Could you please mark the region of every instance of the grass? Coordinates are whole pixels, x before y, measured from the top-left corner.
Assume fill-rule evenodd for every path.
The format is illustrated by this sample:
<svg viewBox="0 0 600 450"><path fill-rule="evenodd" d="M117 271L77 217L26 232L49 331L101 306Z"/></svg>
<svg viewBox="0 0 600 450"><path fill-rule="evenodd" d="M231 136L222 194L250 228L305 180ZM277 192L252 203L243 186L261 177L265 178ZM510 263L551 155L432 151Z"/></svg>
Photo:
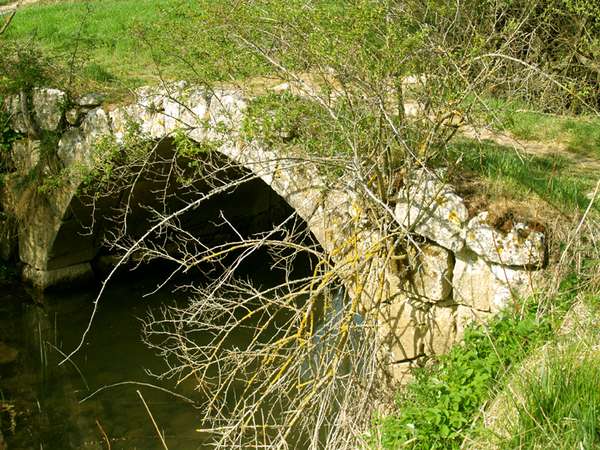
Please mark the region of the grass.
<svg viewBox="0 0 600 450"><path fill-rule="evenodd" d="M519 139L558 144L563 145L567 151L583 156L600 159L600 117L591 115L587 116L580 115L576 117L550 114L530 110L522 103L514 101L510 102L502 99L488 99L485 103L487 110L482 115L487 121L496 123L499 128L507 130Z"/></svg>
<svg viewBox="0 0 600 450"><path fill-rule="evenodd" d="M239 80L269 74L273 70L263 57L252 51L230 35L233 24L217 22L230 13L225 3L212 0L66 0L66 1L34 4L21 8L4 37L14 43L39 46L44 55L51 57L57 72L73 72L78 83L72 87L81 92L95 88L106 91L125 92L130 88L145 84L155 83L160 79L174 80L183 79L198 83ZM283 9L280 3L268 2L239 3L242 20L249 24L250 38L268 49L273 43L260 30L260 23L265 13L262 8L271 9L267 13L285 20L285 14L300 14L301 9L290 6ZM329 25L329 20L343 4L338 0L323 0L315 3L312 15L321 18L334 34L336 23ZM293 67L293 61L285 61Z"/></svg>
<svg viewBox="0 0 600 450"><path fill-rule="evenodd" d="M522 380L521 394L523 398L517 408L517 419L510 431L511 437L502 444L502 448L521 449L551 448L556 449L600 449L600 355L584 350L581 344L577 343L551 353L542 361L535 371Z"/></svg>
<svg viewBox="0 0 600 450"><path fill-rule="evenodd" d="M512 366L520 362L532 349L537 347L551 336L556 325L556 317L552 315L538 315L538 304L531 302L520 311L509 310L494 319L487 327L473 326L467 329L462 343L440 358L440 362L432 368L417 372L415 380L399 396L395 413L382 419L376 424L382 437L378 445L390 449L404 448L428 450L433 449L458 449L471 432L481 407L494 393L494 388Z"/></svg>
<svg viewBox="0 0 600 450"><path fill-rule="evenodd" d="M68 1L57 3L26 6L19 11L6 35L7 39L26 43L30 41L36 43L59 64L66 64L75 57L76 70L81 70L92 81L102 82L118 80L127 85L136 85L152 79L152 53L134 32L136 26L151 23L161 16L161 5L168 6L177 3L172 0L158 2L151 0L103 0L78 2Z"/></svg>
<svg viewBox="0 0 600 450"><path fill-rule="evenodd" d="M454 142L449 149L450 160L460 160L460 172L466 171L484 179L487 192L492 196L507 197L525 201L533 194L562 211L570 213L578 209L585 209L589 203L588 195L593 189L598 176L594 172L583 173L575 168L571 160L558 155L544 156L520 155L512 149L489 142L479 142L465 139Z"/></svg>
<svg viewBox="0 0 600 450"><path fill-rule="evenodd" d="M514 371L509 380L484 413L487 428L471 435L469 442L477 449L538 449L549 448L561 450L574 449L600 449L600 353L598 349L600 334L598 326L598 300L597 283L591 290L579 285L577 300L566 316L557 334L525 361L519 369ZM597 273L597 262L587 267L593 273Z"/></svg>
<svg viewBox="0 0 600 450"><path fill-rule="evenodd" d="M481 412L519 368L521 363L544 344L556 338L566 312L571 306L584 285L584 277L573 274L566 277L561 284L558 294L551 300L543 297L535 298L506 309L486 325L472 325L466 329L462 343L454 346L448 354L440 357L438 363L429 368L417 370L414 380L397 396L395 413L376 420L374 426L380 439L372 444L378 448L393 449L405 448L422 450L472 448L464 446L466 442L482 442L477 437L489 435L481 420ZM518 436L522 431L514 429L511 436ZM507 449L519 448L508 445Z"/></svg>

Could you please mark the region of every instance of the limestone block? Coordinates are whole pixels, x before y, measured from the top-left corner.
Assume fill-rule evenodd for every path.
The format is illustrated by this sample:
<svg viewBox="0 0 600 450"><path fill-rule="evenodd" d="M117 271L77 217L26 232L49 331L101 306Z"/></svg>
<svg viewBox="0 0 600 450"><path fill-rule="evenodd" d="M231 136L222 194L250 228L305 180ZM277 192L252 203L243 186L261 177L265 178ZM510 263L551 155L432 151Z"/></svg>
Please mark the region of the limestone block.
<svg viewBox="0 0 600 450"><path fill-rule="evenodd" d="M545 256L545 238L543 233L532 229L524 223L518 223L507 233L495 229L487 223L488 212L482 212L469 221L466 233L466 244L470 249L490 262L511 266L542 266Z"/></svg>
<svg viewBox="0 0 600 450"><path fill-rule="evenodd" d="M204 131L204 125L208 118L208 112L210 95L203 89L196 88L188 90L176 97L164 97L163 104L165 119L165 127L169 132L175 129L196 130L195 132L199 137Z"/></svg>
<svg viewBox="0 0 600 450"><path fill-rule="evenodd" d="M31 284L35 287L42 290L52 286L87 282L93 280L94 276L90 262L86 262L72 266L51 270L39 270L27 265L24 266L22 276L23 280Z"/></svg>
<svg viewBox="0 0 600 450"><path fill-rule="evenodd" d="M461 250L464 246L463 227L468 218L468 212L463 199L456 194L450 186L438 180L436 176L424 170L419 170L406 181L406 185L398 195L395 213L396 219L402 226L415 233L425 237L454 252Z"/></svg>
<svg viewBox="0 0 600 450"><path fill-rule="evenodd" d="M210 100L210 104L208 112L209 120L208 125L215 137L219 137L223 134L226 136L238 130L242 124L243 114L247 105L241 91L237 90L225 90L217 90ZM225 132L219 134L219 129Z"/></svg>
<svg viewBox="0 0 600 450"><path fill-rule="evenodd" d="M389 353L388 360L391 362L397 362L407 360L414 359L425 354L425 349L428 321L428 312L418 308L417 305L410 300L405 298L399 298L391 304L380 307L378 311L378 332L382 343L387 349Z"/></svg>
<svg viewBox="0 0 600 450"><path fill-rule="evenodd" d="M457 339L461 339L464 335L464 332L467 327L472 324L486 324L494 315L490 312L481 311L462 305L458 305L456 309L456 335Z"/></svg>
<svg viewBox="0 0 600 450"><path fill-rule="evenodd" d="M89 145L94 146L100 138L110 135L112 131L109 116L107 112L101 108L96 108L88 112L81 126L84 136L84 138Z"/></svg>
<svg viewBox="0 0 600 450"><path fill-rule="evenodd" d="M65 167L73 167L78 164L87 165L90 163L90 148L85 139L83 132L79 128L74 128L64 132L59 141L57 153L59 158Z"/></svg>
<svg viewBox="0 0 600 450"><path fill-rule="evenodd" d="M433 306L429 312L428 318L429 320L428 324L425 350L427 354L437 355L447 353L456 341L457 337L456 307L441 307Z"/></svg>
<svg viewBox="0 0 600 450"><path fill-rule="evenodd" d="M131 122L139 124L141 133L153 139L159 139L166 136L164 108L164 103L165 93L164 89L146 86L139 88L136 92L136 104L128 109L128 115Z"/></svg>
<svg viewBox="0 0 600 450"><path fill-rule="evenodd" d="M32 93L32 104L38 126L42 129L50 131L56 131L61 123L66 103L67 97L65 93L57 89L39 88L41 89L34 89Z"/></svg>
<svg viewBox="0 0 600 450"><path fill-rule="evenodd" d="M12 159L18 174L23 175L27 175L32 169L36 167L40 159L40 141L27 139L22 139L13 143L12 150Z"/></svg>
<svg viewBox="0 0 600 450"><path fill-rule="evenodd" d="M504 308L513 297L523 297L531 295L535 286L537 275L533 272L506 267L489 263L472 252L465 251L455 255L456 259L453 277L453 283L454 301L459 304L465 305L481 311L497 312Z"/></svg>
<svg viewBox="0 0 600 450"><path fill-rule="evenodd" d="M105 98L104 94L96 93L88 93L79 98L76 102L78 106L87 107L95 107L101 105Z"/></svg>
<svg viewBox="0 0 600 450"><path fill-rule="evenodd" d="M6 98L4 104L4 109L7 111L11 118L11 128L15 131L21 133L26 133L29 131L24 117L21 110L20 103L18 95L14 95Z"/></svg>
<svg viewBox="0 0 600 450"><path fill-rule="evenodd" d="M438 302L445 300L450 296L452 289L452 274L454 262L452 253L442 247L432 244L422 244L416 251L415 259L417 265L412 272L408 281L408 291L428 301Z"/></svg>
<svg viewBox="0 0 600 450"><path fill-rule="evenodd" d="M135 122L135 114L138 109L136 105L117 108L108 112L115 139L119 143L123 143L125 137L131 124Z"/></svg>

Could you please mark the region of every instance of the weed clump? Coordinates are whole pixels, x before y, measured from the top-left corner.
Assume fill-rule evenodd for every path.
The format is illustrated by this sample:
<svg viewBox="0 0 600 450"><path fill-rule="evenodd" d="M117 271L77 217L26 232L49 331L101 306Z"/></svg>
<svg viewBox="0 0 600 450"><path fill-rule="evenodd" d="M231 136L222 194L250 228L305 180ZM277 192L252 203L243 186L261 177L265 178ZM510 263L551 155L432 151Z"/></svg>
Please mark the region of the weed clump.
<svg viewBox="0 0 600 450"><path fill-rule="evenodd" d="M417 371L415 379L398 397L396 413L378 422L382 432L382 447L387 448L438 449L459 448L475 424L478 411L494 392L493 386L500 381L510 368L521 361L532 350L550 337L554 329L554 324L550 316L538 314L539 304L532 301L520 308L505 311L486 326L480 325L471 326L465 331L464 340L446 355L440 357L438 365Z"/></svg>

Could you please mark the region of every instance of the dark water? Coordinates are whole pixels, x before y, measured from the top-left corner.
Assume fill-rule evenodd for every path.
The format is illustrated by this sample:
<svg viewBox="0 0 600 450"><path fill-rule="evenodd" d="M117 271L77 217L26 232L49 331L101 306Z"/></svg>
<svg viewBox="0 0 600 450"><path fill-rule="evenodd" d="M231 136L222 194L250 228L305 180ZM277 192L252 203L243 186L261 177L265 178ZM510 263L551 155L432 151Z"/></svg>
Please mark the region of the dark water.
<svg viewBox="0 0 600 450"><path fill-rule="evenodd" d="M173 293L169 287L144 299L144 294L153 290L158 282L155 276L126 276L110 284L105 293L91 331L82 350L72 359L74 364L57 365L63 359L60 352L67 353L76 346L88 321L97 287L82 290L45 294L42 306L36 305L24 289L17 287L6 290L0 295L0 340L19 350L19 357L14 363L0 366L0 397L12 401L18 416L14 433L5 432L9 449L101 449L105 448L118 449L164 449L138 391L143 396L170 449L185 449L206 448L206 437L195 431L199 426L199 412L190 404L167 393L144 386L131 384L108 388L85 402L80 401L103 386L130 381L160 385L146 370L161 371L163 363L141 341L141 318L150 310L185 300L187 293ZM186 396L194 396L192 385L178 385L176 392ZM174 384L166 382L162 386L174 391ZM3 415L5 429L7 415Z"/></svg>

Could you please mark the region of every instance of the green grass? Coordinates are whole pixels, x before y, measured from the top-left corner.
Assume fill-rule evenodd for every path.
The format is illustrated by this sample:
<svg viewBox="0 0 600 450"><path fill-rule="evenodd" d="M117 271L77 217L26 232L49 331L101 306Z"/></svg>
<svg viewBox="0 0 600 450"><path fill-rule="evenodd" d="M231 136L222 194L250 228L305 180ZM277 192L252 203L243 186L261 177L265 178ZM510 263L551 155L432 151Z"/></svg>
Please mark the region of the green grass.
<svg viewBox="0 0 600 450"><path fill-rule="evenodd" d="M438 364L416 371L414 380L397 395L395 412L374 422L374 426L378 431L372 434L381 438L373 446L389 449L459 449L464 443L487 433L480 419L480 412L487 402L503 389L505 383L524 360L545 343L555 338L565 314L583 288L585 277L573 273L562 280L557 296L551 299L533 298L505 309L485 325L472 325L466 329L462 342L452 348L448 354L440 356Z"/></svg>
<svg viewBox="0 0 600 450"><path fill-rule="evenodd" d="M60 63L67 64L75 57L75 72L87 74L92 81L119 80L128 84L138 84L153 77L151 51L134 31L136 26L155 22L161 15L161 5L168 6L177 3L172 0L158 2L153 0L104 0L77 2L67 1L59 3L35 5L22 8L13 21L6 35L7 39L24 43L34 42Z"/></svg>
<svg viewBox="0 0 600 450"><path fill-rule="evenodd" d="M13 43L38 46L46 56L51 58L57 72L74 72L79 92L95 88L125 92L130 88L164 79L170 80L183 79L198 83L239 80L272 73L272 67L263 57L244 45L234 36L237 21L248 26L247 37L265 48L272 48L272 38L261 30L264 26L264 16L272 16L284 21L287 15L303 16L302 7L275 1L237 3L239 10L232 14L226 2L207 0L95 0L78 1L68 0L63 2L43 3L22 7L3 38ZM332 21L332 17L344 17L338 13L344 4L338 0L322 0L314 3L310 15L323 21L320 27L326 27L334 35L336 29L348 28L340 19ZM296 61L284 61L289 67L303 69L294 65ZM282 48L280 57L285 58L287 54Z"/></svg>
<svg viewBox="0 0 600 450"><path fill-rule="evenodd" d="M227 66L217 58L206 62L206 55L228 53L236 58L236 64L247 68L248 72L261 73L260 65L254 56L240 50L216 28L211 29L211 8L217 8L219 3L208 0L103 0L99 1L67 1L56 3L33 5L22 8L18 13L5 36L9 41L39 46L45 55L50 56L59 71L72 71L82 91L96 86L104 89L125 91L129 88L148 83L157 82L160 76L167 79L226 78ZM211 66L209 75L201 66Z"/></svg>
<svg viewBox="0 0 600 450"><path fill-rule="evenodd" d="M523 401L518 404L516 422L509 431L511 438L502 444L502 448L511 449L533 449L550 448L559 450L576 449L600 449L600 354L584 350L580 342L554 351L547 355L536 369L522 380L520 391Z"/></svg>
<svg viewBox="0 0 600 450"><path fill-rule="evenodd" d="M551 143L558 143L564 145L568 151L581 155L593 158L600 159L600 117L591 115L587 116L565 116L549 114L528 110L526 105L519 102L510 102L499 99L490 99L485 102L488 111L480 112L488 120L496 123L498 127L508 130L516 137L521 139Z"/></svg>
<svg viewBox="0 0 600 450"><path fill-rule="evenodd" d="M502 196L508 196L521 200L525 200L535 194L560 210L571 213L574 209L582 209L587 207L590 199L585 196L592 191L598 175L592 172L583 173L573 167L573 162L568 159L558 155L548 156L535 156L524 154L519 154L511 148L505 147L489 142L480 142L468 140L459 140L450 146L449 151L451 160L460 159L460 170L469 172L484 179L488 190L494 197L494 191L500 192Z"/></svg>
<svg viewBox="0 0 600 450"><path fill-rule="evenodd" d="M487 327L474 326L466 330L463 342L451 350L447 355L441 356L439 364L430 369L424 369L416 373L416 378L398 398L395 413L376 422L382 437L379 444L388 449L406 448L427 450L434 449L458 449L477 424L477 414L484 402L494 394L494 387L500 383L507 371L552 335L557 323L556 318L551 315L538 315L538 305L532 301L519 313L509 310L494 319Z"/></svg>

